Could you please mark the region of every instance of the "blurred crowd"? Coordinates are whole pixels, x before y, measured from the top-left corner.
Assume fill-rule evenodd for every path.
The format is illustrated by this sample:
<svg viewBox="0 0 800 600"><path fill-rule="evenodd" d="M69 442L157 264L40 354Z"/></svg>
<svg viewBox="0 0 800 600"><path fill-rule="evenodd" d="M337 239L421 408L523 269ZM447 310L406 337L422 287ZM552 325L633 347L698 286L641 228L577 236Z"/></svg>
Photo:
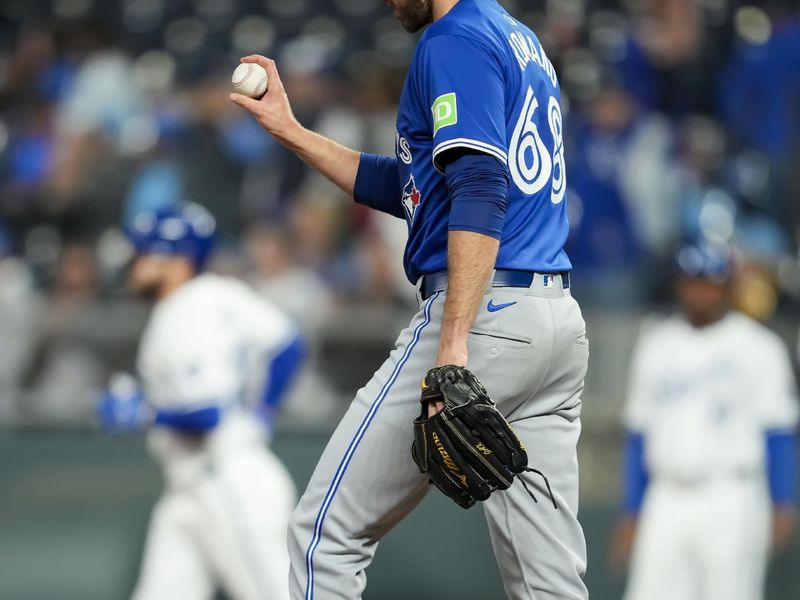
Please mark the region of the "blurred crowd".
<svg viewBox="0 0 800 600"><path fill-rule="evenodd" d="M229 77L240 56L258 52L275 58L299 121L355 148L392 155L396 104L416 38L405 33L380 0L3 0L0 9L0 420L75 413L74 398L90 398L131 355L146 309L125 295L122 282L129 255L121 230L134 213L187 199L207 206L218 218L223 244L212 268L242 277L293 316L313 341L341 306L402 306L414 303L413 287L405 280L400 259L406 231L404 223L355 205L267 137L249 116L228 101ZM699 235L737 247L741 270L739 304L760 319L796 306L800 291L797 247L800 236L800 11L796 0L767 0L753 4L732 0L506 0L501 2L536 31L560 75L563 90L571 227L568 250L575 266L576 293L585 305L628 310L668 300L667 277L676 240Z"/></svg>

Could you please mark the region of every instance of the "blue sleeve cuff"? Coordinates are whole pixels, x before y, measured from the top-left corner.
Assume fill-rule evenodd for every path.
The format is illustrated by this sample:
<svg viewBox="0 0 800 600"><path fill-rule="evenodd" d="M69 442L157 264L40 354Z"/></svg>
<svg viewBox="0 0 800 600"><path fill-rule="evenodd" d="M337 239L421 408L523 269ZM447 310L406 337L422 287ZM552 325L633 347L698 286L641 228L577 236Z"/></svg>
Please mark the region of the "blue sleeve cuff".
<svg viewBox="0 0 800 600"><path fill-rule="evenodd" d="M157 424L187 433L205 433L213 429L219 424L221 417L221 410L218 405L194 410L183 411L177 410L159 410L156 414L154 422Z"/></svg>
<svg viewBox="0 0 800 600"><path fill-rule="evenodd" d="M399 178L397 159L392 157L362 153L354 186L354 198L356 202L399 218L405 218L401 200L401 184Z"/></svg>
<svg viewBox="0 0 800 600"><path fill-rule="evenodd" d="M450 231L471 231L499 239L501 238L506 212L509 177L506 166L495 157L482 153L463 154L445 166L445 173L451 205L448 227Z"/></svg>
<svg viewBox="0 0 800 600"><path fill-rule="evenodd" d="M773 503L779 505L795 505L797 498L798 446L796 433L784 431L767 432L767 468L770 491Z"/></svg>
<svg viewBox="0 0 800 600"><path fill-rule="evenodd" d="M634 432L628 432L625 443L623 462L623 495L622 508L625 513L634 515L640 512L649 480L645 464L645 440L642 434Z"/></svg>
<svg viewBox="0 0 800 600"><path fill-rule="evenodd" d="M262 397L262 408L271 413L275 411L282 403L285 393L298 374L305 360L307 353L306 345L302 337L298 335L293 339L277 354L269 362L265 386Z"/></svg>

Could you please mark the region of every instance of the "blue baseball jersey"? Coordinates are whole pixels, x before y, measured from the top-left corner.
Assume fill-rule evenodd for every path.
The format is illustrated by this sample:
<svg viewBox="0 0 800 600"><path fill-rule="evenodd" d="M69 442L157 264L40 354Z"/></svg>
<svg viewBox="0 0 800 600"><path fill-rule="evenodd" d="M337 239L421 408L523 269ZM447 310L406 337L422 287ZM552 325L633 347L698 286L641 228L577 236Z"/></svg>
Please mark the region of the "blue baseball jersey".
<svg viewBox="0 0 800 600"><path fill-rule="evenodd" d="M572 268L564 249L569 229L566 212L566 182L559 85L554 69L533 32L508 14L495 0L461 0L449 13L428 28L418 44L401 97L397 123L396 150L404 212L410 231L404 259L407 276L414 283L424 274L446 270L450 202L442 165L437 160L446 151L459 148L481 151L506 163L511 179L496 268L552 273L568 271Z"/></svg>

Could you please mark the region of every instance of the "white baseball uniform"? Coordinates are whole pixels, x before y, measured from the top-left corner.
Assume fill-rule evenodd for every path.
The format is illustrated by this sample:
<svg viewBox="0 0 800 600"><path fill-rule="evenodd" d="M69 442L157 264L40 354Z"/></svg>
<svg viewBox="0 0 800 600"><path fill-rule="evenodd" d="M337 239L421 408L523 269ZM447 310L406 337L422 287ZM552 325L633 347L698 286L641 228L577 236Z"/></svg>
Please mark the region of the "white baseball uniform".
<svg viewBox="0 0 800 600"><path fill-rule="evenodd" d="M157 304L142 340L138 364L148 402L157 410L182 411L218 407L223 411L219 424L207 434L188 435L158 424L149 431L148 445L165 470L167 488L154 509L139 581L133 596L135 600L204 600L212 597L216 588L223 588L228 596L237 600L279 600L287 597L288 557L286 547L286 526L295 501L295 488L285 468L265 446L265 431L248 397L262 382L250 374L264 372L269 356L286 345L296 335L287 318L239 281L208 274L194 278Z"/></svg>
<svg viewBox="0 0 800 600"><path fill-rule="evenodd" d="M788 351L776 334L740 313L732 312L716 323L699 329L677 316L646 328L634 353L628 401L623 419L628 429L644 435L645 461L650 480L643 504L632 560L626 600L754 600L761 599L770 538L770 501L766 471L766 431L795 428L798 418L795 383Z"/></svg>

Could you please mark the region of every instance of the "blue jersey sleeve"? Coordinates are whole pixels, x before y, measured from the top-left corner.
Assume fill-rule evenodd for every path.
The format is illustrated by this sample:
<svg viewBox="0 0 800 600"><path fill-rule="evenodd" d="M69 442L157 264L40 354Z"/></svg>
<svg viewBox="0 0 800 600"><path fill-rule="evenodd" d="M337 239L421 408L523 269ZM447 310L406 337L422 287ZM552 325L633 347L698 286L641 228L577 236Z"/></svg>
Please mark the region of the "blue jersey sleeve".
<svg viewBox="0 0 800 600"><path fill-rule="evenodd" d="M495 157L505 164L507 160L505 103L505 81L504 72L499 58L477 42L458 35L441 35L428 40L422 50L419 85L421 94L433 131L433 163L440 172L444 170L439 158L448 150L462 148L480 151Z"/></svg>
<svg viewBox="0 0 800 600"><path fill-rule="evenodd" d="M286 393L301 370L307 354L306 345L302 337L297 335L282 349L274 355L268 365L268 371L264 388L262 394L260 412L267 420L271 420L285 399Z"/></svg>
<svg viewBox="0 0 800 600"><path fill-rule="evenodd" d="M767 436L767 469L771 496L774 504L793 506L797 500L797 480L798 462L797 455L798 451L797 434L792 431L768 431Z"/></svg>
<svg viewBox="0 0 800 600"><path fill-rule="evenodd" d="M622 509L626 514L635 515L639 513L643 504L646 490L648 486L649 477L645 463L645 440L642 434L630 431L626 436L624 452L623 469L623 488Z"/></svg>

